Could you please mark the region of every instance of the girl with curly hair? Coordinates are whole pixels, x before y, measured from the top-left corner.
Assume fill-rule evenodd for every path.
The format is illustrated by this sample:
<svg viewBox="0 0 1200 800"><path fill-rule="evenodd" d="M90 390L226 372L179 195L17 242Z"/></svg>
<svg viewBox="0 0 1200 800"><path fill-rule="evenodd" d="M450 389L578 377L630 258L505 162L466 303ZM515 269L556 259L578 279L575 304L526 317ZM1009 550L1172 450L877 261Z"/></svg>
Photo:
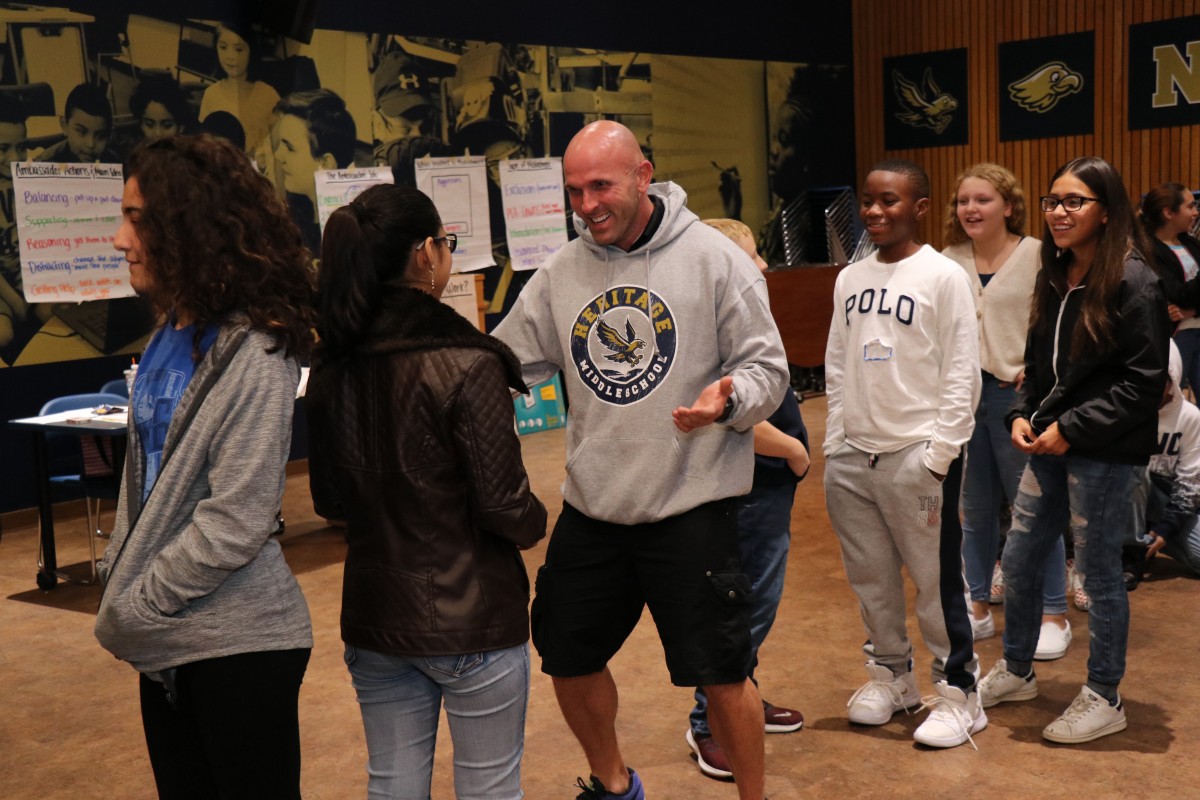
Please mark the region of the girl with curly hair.
<svg viewBox="0 0 1200 800"><path fill-rule="evenodd" d="M283 204L241 151L223 140L203 135L169 137L136 149L126 166L121 225L113 241L129 262L131 286L155 308L160 323L143 356L131 398L128 454L113 536L100 568L105 585L95 630L101 645L139 671L142 718L158 791L162 798L299 797L300 756L297 698L313 642L307 604L275 540L300 362L310 346L313 316L307 254Z"/></svg>
<svg viewBox="0 0 1200 800"><path fill-rule="evenodd" d="M998 511L1002 501L1012 504L1028 457L1012 446L1005 417L1025 376L1024 354L1030 304L1039 267L1040 241L1025 235L1025 194L1015 175L1005 167L990 162L971 165L959 175L946 212L946 255L964 268L974 291L979 323L982 394L975 415L975 428L967 445L962 497L964 571L970 595L973 633L976 640L995 635L995 625L988 602L1003 602L1003 585L998 558L1002 537ZM1042 622L1035 660L1054 660L1065 655L1071 640L1071 628L1067 618L1065 545L1060 541L1048 556Z"/></svg>

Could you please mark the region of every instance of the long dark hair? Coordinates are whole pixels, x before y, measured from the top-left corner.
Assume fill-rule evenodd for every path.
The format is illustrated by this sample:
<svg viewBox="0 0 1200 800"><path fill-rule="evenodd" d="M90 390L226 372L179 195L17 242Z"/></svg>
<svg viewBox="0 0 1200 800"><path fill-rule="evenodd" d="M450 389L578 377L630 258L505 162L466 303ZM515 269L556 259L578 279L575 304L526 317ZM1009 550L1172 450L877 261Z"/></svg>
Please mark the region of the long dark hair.
<svg viewBox="0 0 1200 800"><path fill-rule="evenodd" d="M247 317L251 328L267 332L275 339L274 349L304 357L311 345L313 318L310 257L284 203L276 197L270 182L258 173L246 155L227 141L204 134L171 137L139 146L125 164L125 180L136 179L144 203L137 229L153 284L148 297L160 316L173 309L186 311L195 323L197 343L205 328L239 312Z"/></svg>
<svg viewBox="0 0 1200 800"><path fill-rule="evenodd" d="M1140 228L1136 223L1131 203L1119 172L1109 162L1097 157L1080 157L1065 164L1051 177L1050 185L1068 173L1086 185L1093 196L1103 204L1109 221L1101 227L1094 260L1088 272L1083 296L1081 317L1072 334L1072 355L1078 356L1084 353L1105 351L1115 344L1114 326L1117 292L1124 275L1125 260L1132 251L1145 252ZM1053 239L1051 227L1046 225L1041 250L1041 269L1038 274L1032 304L1030 328L1047 336L1054 321L1044 312L1052 302L1057 304L1059 291L1066 292L1068 268L1074 257L1070 250L1059 250Z"/></svg>
<svg viewBox="0 0 1200 800"><path fill-rule="evenodd" d="M417 246L427 237L438 235L442 220L429 197L412 187L384 184L368 188L349 204L334 211L325 226L318 280L318 330L323 354L333 358L346 357L363 338L378 310L383 289L406 284Z"/></svg>

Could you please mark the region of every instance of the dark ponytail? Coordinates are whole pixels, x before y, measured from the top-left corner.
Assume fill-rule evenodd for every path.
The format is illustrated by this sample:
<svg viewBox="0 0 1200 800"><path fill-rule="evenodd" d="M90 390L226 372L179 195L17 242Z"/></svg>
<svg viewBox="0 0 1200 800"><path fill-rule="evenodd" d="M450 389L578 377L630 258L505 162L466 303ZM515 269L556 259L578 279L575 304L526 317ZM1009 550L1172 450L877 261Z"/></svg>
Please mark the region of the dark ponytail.
<svg viewBox="0 0 1200 800"><path fill-rule="evenodd" d="M426 278L408 280L406 276L414 260L416 247L427 237L436 236L441 226L440 218L431 200L415 188L385 184L371 187L358 196L352 203L333 212L326 224L322 242L317 301L319 316L317 328L325 355L334 358L347 357L367 333L388 288L427 282Z"/></svg>
<svg viewBox="0 0 1200 800"><path fill-rule="evenodd" d="M1165 211L1177 212L1183 204L1185 188L1182 184L1171 182L1161 184L1147 192L1143 198L1138 211L1138 216L1148 237L1154 238L1159 228L1166 222Z"/></svg>
<svg viewBox="0 0 1200 800"><path fill-rule="evenodd" d="M323 236L317 295L318 317L317 330L324 348L332 355L347 350L361 339L377 306L379 294L379 278L374 266L366 237L352 206L344 206L334 211L327 222Z"/></svg>

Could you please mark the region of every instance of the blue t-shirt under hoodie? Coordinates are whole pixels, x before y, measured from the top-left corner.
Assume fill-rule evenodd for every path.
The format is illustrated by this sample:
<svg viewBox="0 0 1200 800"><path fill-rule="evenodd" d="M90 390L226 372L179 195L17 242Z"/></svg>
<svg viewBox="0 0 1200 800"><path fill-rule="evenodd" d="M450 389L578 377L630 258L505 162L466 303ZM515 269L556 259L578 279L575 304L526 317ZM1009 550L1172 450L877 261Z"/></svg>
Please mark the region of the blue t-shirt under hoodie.
<svg viewBox="0 0 1200 800"><path fill-rule="evenodd" d="M174 411L194 373L196 365L193 359L195 325L175 329L173 318L156 332L150 342L138 367L133 394L133 419L145 459L146 468L142 500L146 500L155 482L160 466L167 433ZM200 345L201 356L213 345L219 328L214 325L204 331Z"/></svg>

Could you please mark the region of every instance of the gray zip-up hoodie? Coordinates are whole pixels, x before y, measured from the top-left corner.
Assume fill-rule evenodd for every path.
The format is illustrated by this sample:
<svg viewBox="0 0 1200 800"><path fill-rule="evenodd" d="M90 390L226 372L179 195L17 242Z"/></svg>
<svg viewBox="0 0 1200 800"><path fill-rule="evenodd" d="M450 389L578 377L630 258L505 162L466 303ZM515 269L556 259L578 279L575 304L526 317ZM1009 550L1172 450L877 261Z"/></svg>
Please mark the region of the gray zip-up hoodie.
<svg viewBox="0 0 1200 800"><path fill-rule="evenodd" d="M781 341L769 309L764 278L738 246L686 209L686 193L674 183L653 184L649 191L665 203L664 218L648 244L628 253L616 247L597 245L581 220L574 219L580 238L568 244L530 280L494 334L510 346L522 362L524 379L532 385L563 368L569 400L567 477L562 490L565 501L590 517L621 524L651 522L679 514L704 503L749 492L753 474L753 440L749 429L779 407L788 382L788 370ZM684 435L673 426L672 409L691 405L706 386L727 374L733 377L735 407L727 425L709 425Z"/></svg>
<svg viewBox="0 0 1200 800"><path fill-rule="evenodd" d="M264 352L273 343L269 335L226 324L196 370L170 421L159 474L144 507L141 501L146 462L130 415L129 446L113 535L99 569L105 585L94 633L103 647L141 672L155 673L194 661L237 654L313 647L308 607L275 539L271 538L283 491L298 368L296 359Z"/></svg>

